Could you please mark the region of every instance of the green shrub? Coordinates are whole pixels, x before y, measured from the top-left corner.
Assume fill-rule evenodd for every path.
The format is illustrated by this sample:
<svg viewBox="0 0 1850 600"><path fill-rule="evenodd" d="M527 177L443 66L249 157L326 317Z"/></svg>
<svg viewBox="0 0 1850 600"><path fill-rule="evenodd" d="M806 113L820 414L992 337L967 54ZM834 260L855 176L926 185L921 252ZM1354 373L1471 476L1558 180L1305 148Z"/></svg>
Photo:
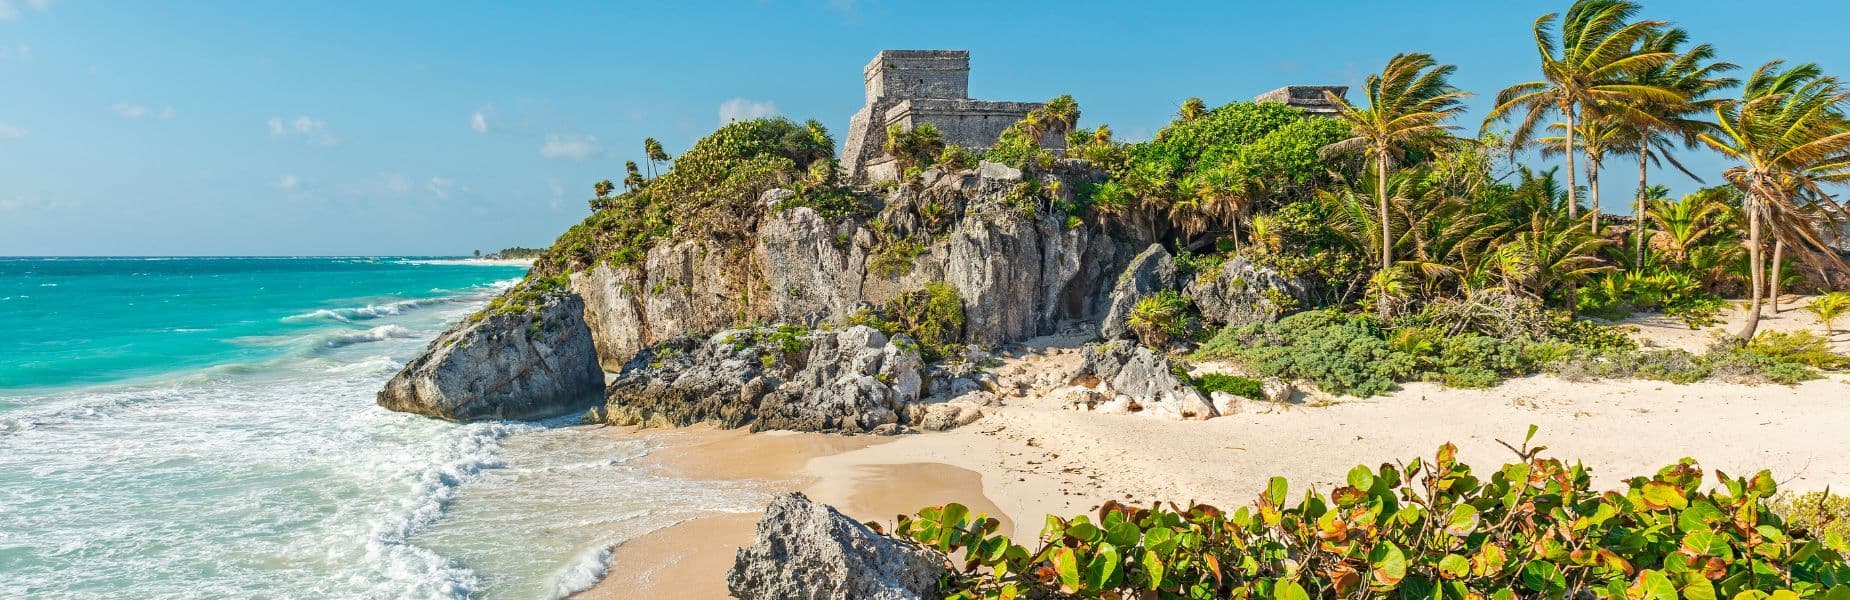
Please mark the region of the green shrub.
<svg viewBox="0 0 1850 600"><path fill-rule="evenodd" d="M1228 328L1211 339L1196 355L1206 358L1226 358L1236 360L1263 376L1310 381L1324 391L1365 397L1385 393L1395 388L1395 382L1405 380L1416 371L1415 357L1391 348L1377 326L1367 317L1347 315L1334 310L1326 309L1297 313L1274 323L1255 324Z"/></svg>
<svg viewBox="0 0 1850 600"><path fill-rule="evenodd" d="M922 289L899 295L878 311L865 310L849 315L846 320L847 325L868 325L889 336L904 333L918 343L921 356L928 361L942 360L960 354L965 318L962 298L953 286L944 282L931 282Z"/></svg>
<svg viewBox="0 0 1850 600"><path fill-rule="evenodd" d="M1189 300L1174 290L1163 290L1139 299L1128 314L1126 323L1144 345L1154 348L1164 348L1177 339L1186 337L1193 326L1193 319L1188 315Z"/></svg>
<svg viewBox="0 0 1850 600"><path fill-rule="evenodd" d="M1259 400L1264 398L1263 385L1259 380L1240 376L1218 373L1209 373L1191 379L1191 384L1204 395L1219 391L1250 399Z"/></svg>
<svg viewBox="0 0 1850 600"><path fill-rule="evenodd" d="M1589 469L1538 455L1525 441L1516 461L1484 474L1456 461L1456 447L1446 444L1432 457L1351 469L1344 484L1324 494L1312 488L1293 500L1287 480L1274 476L1252 505L1229 511L1206 505L1133 507L1107 500L1095 514L1047 518L1036 540L1024 546L996 533L1000 522L955 503L926 509L896 522L891 536L944 555L951 571L940 583L945 598L1233 598L1299 600L1314 598L1824 598L1850 597L1850 542L1784 517L1772 501L1778 486L1767 470L1746 478L1716 474L1722 484L1706 491L1702 468L1688 458L1604 493L1592 489Z"/></svg>
<svg viewBox="0 0 1850 600"><path fill-rule="evenodd" d="M1793 526L1803 526L1814 538L1825 539L1835 536L1844 539L1850 539L1850 497L1834 494L1826 490L1801 494L1781 493L1772 499L1771 510Z"/></svg>
<svg viewBox="0 0 1850 600"><path fill-rule="evenodd" d="M1830 351L1828 340L1808 331L1761 331L1746 347L1746 351L1763 355L1786 362L1791 362L1826 370L1838 370L1850 365L1850 358Z"/></svg>

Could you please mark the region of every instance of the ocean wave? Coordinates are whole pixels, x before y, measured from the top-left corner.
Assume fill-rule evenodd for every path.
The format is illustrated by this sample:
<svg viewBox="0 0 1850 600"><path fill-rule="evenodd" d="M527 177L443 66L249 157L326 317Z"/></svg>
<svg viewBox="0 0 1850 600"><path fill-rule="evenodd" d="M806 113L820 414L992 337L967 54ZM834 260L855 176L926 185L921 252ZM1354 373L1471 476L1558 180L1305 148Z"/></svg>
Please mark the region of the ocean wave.
<svg viewBox="0 0 1850 600"><path fill-rule="evenodd" d="M406 338L415 337L415 333L405 327L397 325L384 325L365 330L328 334L321 337L316 345L317 348L326 349L342 347L356 344L383 341L396 338Z"/></svg>
<svg viewBox="0 0 1850 600"><path fill-rule="evenodd" d="M349 323L360 320L368 320L382 317L399 315L408 310L443 304L456 301L456 298L426 298L404 300L380 304L371 304L359 307L316 310L283 318L284 322L296 322L320 319Z"/></svg>

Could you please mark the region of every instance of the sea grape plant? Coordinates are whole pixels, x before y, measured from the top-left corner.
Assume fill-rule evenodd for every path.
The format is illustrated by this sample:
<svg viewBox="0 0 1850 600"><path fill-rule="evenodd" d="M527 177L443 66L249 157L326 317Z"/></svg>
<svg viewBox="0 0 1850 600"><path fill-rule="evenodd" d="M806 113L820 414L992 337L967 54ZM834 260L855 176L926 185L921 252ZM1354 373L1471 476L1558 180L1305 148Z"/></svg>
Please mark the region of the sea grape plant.
<svg viewBox="0 0 1850 600"><path fill-rule="evenodd" d="M1687 458L1613 491L1594 491L1587 468L1544 457L1526 438L1520 448L1507 445L1521 460L1483 474L1456 460L1457 447L1446 443L1430 458L1351 469L1344 485L1325 492L1312 489L1294 497L1285 478L1274 477L1251 505L1229 512L1208 505L1134 507L1108 501L1093 514L1063 518L1048 516L1032 549L998 534L999 522L954 503L899 518L891 536L943 553L952 570L941 583L944 597L963 599L1058 598L1276 598L1426 598L1799 599L1850 600L1850 546L1838 532L1823 534L1787 523L1768 508L1777 484L1768 471L1741 478L1715 472L1715 484L1705 489L1703 469Z"/></svg>

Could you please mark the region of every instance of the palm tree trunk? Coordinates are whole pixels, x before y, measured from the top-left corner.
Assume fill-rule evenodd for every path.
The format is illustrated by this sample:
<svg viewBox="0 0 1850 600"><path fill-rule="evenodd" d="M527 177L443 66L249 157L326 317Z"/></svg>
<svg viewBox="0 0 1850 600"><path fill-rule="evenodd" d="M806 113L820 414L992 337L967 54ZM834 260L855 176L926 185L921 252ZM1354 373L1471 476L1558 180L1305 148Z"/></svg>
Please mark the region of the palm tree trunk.
<svg viewBox="0 0 1850 600"><path fill-rule="evenodd" d="M1378 209L1382 223L1382 274L1393 268L1393 226L1388 225L1388 148L1378 148L1380 158L1375 164L1375 205ZM1388 293L1380 294L1380 302L1376 302L1375 313L1384 319L1388 319Z"/></svg>
<svg viewBox="0 0 1850 600"><path fill-rule="evenodd" d="M1751 299L1745 325L1736 335L1743 342L1749 341L1755 336L1760 318L1762 295L1766 289L1764 285L1764 265L1762 261L1761 224L1758 200L1751 191L1745 201L1749 219L1748 257L1750 270L1750 295Z"/></svg>
<svg viewBox="0 0 1850 600"><path fill-rule="evenodd" d="M1784 244L1782 240L1775 240L1774 250L1770 266L1771 268L1769 285L1770 289L1769 298L1772 313L1776 315L1780 312L1779 303L1781 274Z"/></svg>
<svg viewBox="0 0 1850 600"><path fill-rule="evenodd" d="M1588 152L1588 169L1587 178L1589 183L1590 199L1591 206L1590 210L1591 216L1590 231L1597 236L1599 230L1600 202L1599 178L1601 163L1598 157Z"/></svg>
<svg viewBox="0 0 1850 600"><path fill-rule="evenodd" d="M1578 198L1576 172L1576 161L1574 157L1576 118L1574 107L1570 104L1565 107L1564 112L1567 120L1564 139L1563 155L1565 159L1567 170L1567 193L1568 211L1570 219L1578 218Z"/></svg>
<svg viewBox="0 0 1850 600"><path fill-rule="evenodd" d="M1641 148L1639 152L1639 185L1634 214L1635 223L1636 253L1635 257L1634 270L1641 270L1645 260L1645 208L1648 192L1647 177L1648 179L1647 160L1649 155L1647 150Z"/></svg>

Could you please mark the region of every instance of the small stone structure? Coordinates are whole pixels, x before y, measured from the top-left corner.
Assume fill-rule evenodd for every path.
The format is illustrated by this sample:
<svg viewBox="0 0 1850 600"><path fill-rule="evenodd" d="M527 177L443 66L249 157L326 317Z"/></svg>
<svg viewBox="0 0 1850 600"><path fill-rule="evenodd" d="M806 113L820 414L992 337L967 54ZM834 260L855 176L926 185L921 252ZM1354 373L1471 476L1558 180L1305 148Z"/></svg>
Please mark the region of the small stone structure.
<svg viewBox="0 0 1850 600"><path fill-rule="evenodd" d="M894 124L909 129L928 122L941 130L945 143L975 150L991 148L1006 129L1043 104L1034 102L1001 102L970 99L968 94L969 52L960 50L882 50L864 69L866 105L852 117L844 154L844 166L851 181L864 182L899 178L893 160L884 153L887 128ZM1064 140L1049 134L1042 146L1057 151L1064 150Z"/></svg>
<svg viewBox="0 0 1850 600"><path fill-rule="evenodd" d="M1333 115L1337 113L1336 106L1325 97L1324 92L1328 91L1340 97L1346 96L1347 86L1285 86L1255 97L1254 102L1274 102L1286 104L1316 115Z"/></svg>

